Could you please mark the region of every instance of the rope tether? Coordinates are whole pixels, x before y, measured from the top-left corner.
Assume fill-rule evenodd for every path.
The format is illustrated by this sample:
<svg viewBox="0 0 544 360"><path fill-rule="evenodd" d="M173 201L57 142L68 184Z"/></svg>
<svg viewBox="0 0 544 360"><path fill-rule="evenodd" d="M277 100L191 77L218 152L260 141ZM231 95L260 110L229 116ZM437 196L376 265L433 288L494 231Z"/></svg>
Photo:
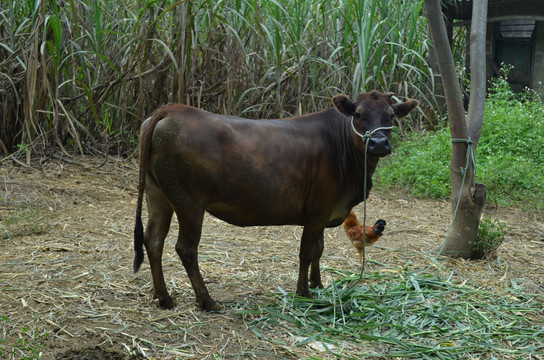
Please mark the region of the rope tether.
<svg viewBox="0 0 544 360"><path fill-rule="evenodd" d="M452 138L451 141L453 143L466 143L467 145L467 156L466 154L467 160L467 164L465 168L461 167L461 171L463 176L467 169L468 169L469 157L472 157L472 165L475 170L476 168L476 164L473 141L469 137L468 139L456 138Z"/></svg>
<svg viewBox="0 0 544 360"><path fill-rule="evenodd" d="M371 131L366 131L365 134L361 134L354 126L354 118L352 115L350 122L353 130L361 139L365 143L364 162L364 170L363 199L364 197L363 206L363 220L362 224L363 228L363 250L362 263L361 270L359 275L359 279L351 285L348 289L352 288L357 283L361 280L365 269L366 263L366 223L367 191L367 154L369 142L375 132L382 130L391 130L394 126L384 127L380 127L376 128Z"/></svg>
<svg viewBox="0 0 544 360"><path fill-rule="evenodd" d="M366 253L365 249L366 243L366 216L366 207L367 201L366 197L367 189L367 183L366 179L367 173L367 153L369 141L375 132L381 130L389 130L393 127L379 127L371 131L368 131L364 134L362 134L355 128L352 115L351 122L351 126L353 130L362 140L365 144L364 167L364 182L363 189L364 193L363 212L363 260L361 270L359 275L359 279L348 288L349 289L361 280L366 266ZM475 172L476 168L476 162L473 142L469 137L468 139L458 138L452 138L451 143L466 143L467 147L466 162L465 167L460 169L463 176L461 185L461 189L464 187L467 171L471 163ZM416 276L428 270L441 254L450 235L453 227L453 224L458 212L462 193L460 190L458 197L452 220L449 227L444 241L440 249L430 264L425 268L416 274Z"/></svg>
<svg viewBox="0 0 544 360"><path fill-rule="evenodd" d="M461 184L460 189L463 189L465 182L466 178L467 170L471 162L475 173L476 167L475 155L474 151L473 142L469 137L468 139L456 138L452 138L451 141L453 143L466 143L467 145L466 163L464 168L461 166L461 172L463 176ZM458 212L462 193L460 190L458 196L452 219L445 238L438 252L430 264L422 270L415 274L418 275L427 271L436 261L441 254L448 240L452 230L454 222Z"/></svg>

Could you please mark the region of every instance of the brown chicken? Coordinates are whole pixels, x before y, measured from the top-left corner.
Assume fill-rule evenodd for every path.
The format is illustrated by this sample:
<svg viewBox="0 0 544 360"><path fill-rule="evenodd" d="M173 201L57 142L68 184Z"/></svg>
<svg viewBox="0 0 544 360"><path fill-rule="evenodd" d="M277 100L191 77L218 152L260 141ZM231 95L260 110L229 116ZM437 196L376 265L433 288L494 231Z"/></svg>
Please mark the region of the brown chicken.
<svg viewBox="0 0 544 360"><path fill-rule="evenodd" d="M386 225L386 221L380 218L372 227L367 225L365 230L363 230L363 225L359 223L355 214L353 211L351 211L344 223L344 229L348 238L353 244L356 248L359 254L359 259L361 260L363 253L363 231L367 232L366 233L365 245L369 246L373 244L382 236L384 229Z"/></svg>

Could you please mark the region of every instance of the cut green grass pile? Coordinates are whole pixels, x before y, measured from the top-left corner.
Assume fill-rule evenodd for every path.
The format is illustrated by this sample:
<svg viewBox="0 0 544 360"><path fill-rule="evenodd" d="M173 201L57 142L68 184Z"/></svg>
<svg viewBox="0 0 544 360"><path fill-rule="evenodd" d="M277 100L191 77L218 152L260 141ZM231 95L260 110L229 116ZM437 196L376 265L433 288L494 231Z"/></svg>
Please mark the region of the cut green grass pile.
<svg viewBox="0 0 544 360"><path fill-rule="evenodd" d="M311 300L281 291L275 295L275 302L253 311L242 311L248 322L258 336L264 337L262 330L277 327L290 334L298 346L319 344L330 354L343 358L352 359L366 357L401 357L425 359L480 358L525 358L531 354L544 354L544 326L541 321L532 321L538 317L542 318L542 295L525 294L513 284L508 288L492 291L476 287L467 282L459 284L431 274L419 274L407 271L395 273L365 273L359 281L359 275L344 271L328 269L342 277L325 288L315 292L316 300ZM383 348L381 352L368 351L372 342L372 349ZM376 342L382 345L376 348Z"/></svg>

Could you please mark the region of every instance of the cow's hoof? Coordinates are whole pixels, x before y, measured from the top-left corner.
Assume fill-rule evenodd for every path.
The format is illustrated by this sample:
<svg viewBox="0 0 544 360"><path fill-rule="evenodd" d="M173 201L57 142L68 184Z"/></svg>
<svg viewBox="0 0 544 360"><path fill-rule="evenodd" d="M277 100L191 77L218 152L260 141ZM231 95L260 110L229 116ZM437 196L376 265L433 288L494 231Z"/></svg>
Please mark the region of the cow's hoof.
<svg viewBox="0 0 544 360"><path fill-rule="evenodd" d="M303 291L297 291L297 295L310 299L313 299L313 297L311 293L310 294L309 290L305 290Z"/></svg>
<svg viewBox="0 0 544 360"><path fill-rule="evenodd" d="M210 298L209 300L197 302L200 309L206 311L214 312L215 311L221 311L224 309L219 305L214 301L214 300Z"/></svg>
<svg viewBox="0 0 544 360"><path fill-rule="evenodd" d="M323 289L324 287L321 281L317 281L319 282L313 282L310 284L310 288L315 289Z"/></svg>
<svg viewBox="0 0 544 360"><path fill-rule="evenodd" d="M176 305L172 298L169 296L159 300L159 306L162 308L167 309L171 309L175 307Z"/></svg>

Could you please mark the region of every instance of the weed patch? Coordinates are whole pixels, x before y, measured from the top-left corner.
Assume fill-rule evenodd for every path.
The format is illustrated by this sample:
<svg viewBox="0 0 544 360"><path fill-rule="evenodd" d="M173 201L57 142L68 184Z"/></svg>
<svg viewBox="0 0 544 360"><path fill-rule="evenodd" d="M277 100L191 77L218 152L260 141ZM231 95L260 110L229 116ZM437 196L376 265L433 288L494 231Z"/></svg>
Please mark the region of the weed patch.
<svg viewBox="0 0 544 360"><path fill-rule="evenodd" d="M48 332L39 329L35 327L26 326L20 331L19 336L15 341L9 341L5 339L0 339L0 357L4 358L13 358L29 360L34 359L42 359L42 351L44 347L44 343L50 335ZM10 318L6 316L0 316L0 319L4 328L12 322Z"/></svg>
<svg viewBox="0 0 544 360"><path fill-rule="evenodd" d="M475 248L479 251L483 252L483 258L487 259L492 258L495 254L497 249L504 241L506 233L506 229L505 225L500 222L496 219L483 218L480 222L478 229L478 236Z"/></svg>
<svg viewBox="0 0 544 360"><path fill-rule="evenodd" d="M0 239L9 240L15 237L44 234L47 230L47 220L50 216L46 211L45 207L39 204L32 204L22 203L9 210L8 214L4 217L0 223Z"/></svg>

